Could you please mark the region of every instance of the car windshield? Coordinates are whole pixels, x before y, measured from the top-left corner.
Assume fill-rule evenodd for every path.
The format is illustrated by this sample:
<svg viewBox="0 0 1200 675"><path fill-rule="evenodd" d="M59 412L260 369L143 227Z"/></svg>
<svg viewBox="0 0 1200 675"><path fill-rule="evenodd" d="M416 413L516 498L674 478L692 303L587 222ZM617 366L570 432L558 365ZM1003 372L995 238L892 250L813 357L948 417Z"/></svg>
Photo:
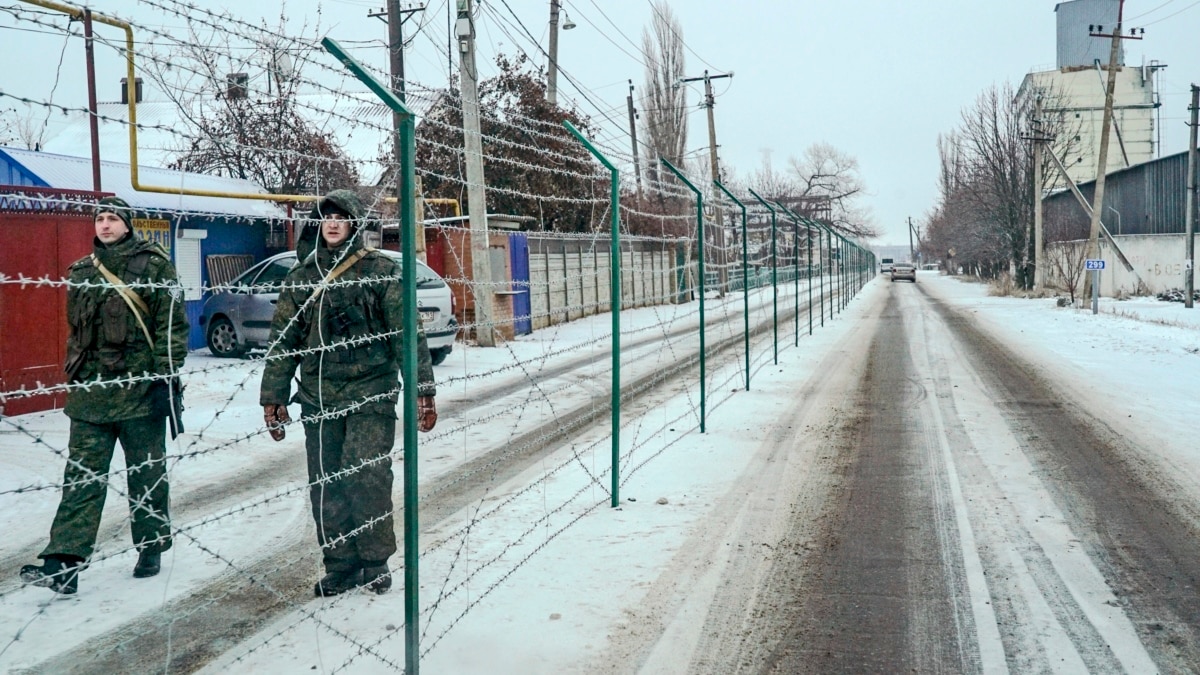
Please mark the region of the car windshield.
<svg viewBox="0 0 1200 675"><path fill-rule="evenodd" d="M294 262L294 258L283 258L268 262L252 282L253 291L258 293L269 292L278 292L283 281Z"/></svg>
<svg viewBox="0 0 1200 675"><path fill-rule="evenodd" d="M237 286L254 293L276 293L280 290L283 280L297 261L294 252L275 259L266 261L249 269L233 281L231 285ZM418 289L439 288L445 286L444 280L426 264L418 261L416 284ZM401 259L398 254L389 251L388 256L399 263Z"/></svg>
<svg viewBox="0 0 1200 675"><path fill-rule="evenodd" d="M416 273L416 284L417 288L438 288L444 286L445 283L440 276L424 263L418 259ZM399 253L392 251L385 251L385 253L399 264L402 264L402 259Z"/></svg>
<svg viewBox="0 0 1200 675"><path fill-rule="evenodd" d="M433 270L423 263L418 262L417 266L416 283L418 288L434 288L443 286L445 283Z"/></svg>

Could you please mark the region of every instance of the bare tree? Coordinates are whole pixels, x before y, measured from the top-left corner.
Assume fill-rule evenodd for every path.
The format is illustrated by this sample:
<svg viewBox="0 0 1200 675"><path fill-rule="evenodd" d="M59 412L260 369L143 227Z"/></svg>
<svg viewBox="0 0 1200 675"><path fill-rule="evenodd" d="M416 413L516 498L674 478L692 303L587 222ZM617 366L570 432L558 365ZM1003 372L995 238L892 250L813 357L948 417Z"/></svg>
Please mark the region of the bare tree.
<svg viewBox="0 0 1200 675"><path fill-rule="evenodd" d="M1072 306L1075 305L1077 291L1081 290L1084 279L1084 268L1087 250L1085 242L1067 227L1058 223L1052 223L1047 226L1047 243L1045 253L1050 273L1047 278L1065 290L1069 295Z"/></svg>
<svg viewBox="0 0 1200 675"><path fill-rule="evenodd" d="M15 108L10 107L6 109L0 109L0 144L5 146L14 144L18 139L18 133L16 123L18 112Z"/></svg>
<svg viewBox="0 0 1200 675"><path fill-rule="evenodd" d="M756 192L766 198L787 202L800 192L800 188L794 179L785 172L776 171L771 160L770 152L766 151L763 156L762 165L751 174L746 182Z"/></svg>
<svg viewBox="0 0 1200 675"><path fill-rule="evenodd" d="M199 31L189 22L189 40L173 45L168 53L153 53L147 73L180 111L184 141L176 147L178 154L170 168L253 180L270 192L280 194L317 194L335 188L358 187L359 175L355 164L339 147L333 134L318 121L320 115L299 105L299 94L304 81L300 68L290 68L291 61L264 29L263 38L235 43L233 34ZM326 115L324 121L328 125L333 117Z"/></svg>
<svg viewBox="0 0 1200 675"><path fill-rule="evenodd" d="M938 147L941 164L939 179L940 202L928 218L925 253L942 257L952 248L955 252L956 263L992 278L1012 271L1017 285L1027 288L1032 287L1033 156L1030 132L1033 101L1027 96L1017 96L1011 83L986 89L973 106L963 111L959 127L951 133L939 136ZM1047 157L1043 165L1043 189L1052 182L1053 170ZM1043 133L1062 133L1052 124L1042 126ZM1041 92L1044 97L1053 97L1053 92Z"/></svg>
<svg viewBox="0 0 1200 675"><path fill-rule="evenodd" d="M642 104L643 131L649 150L648 172L651 184L659 184L663 177L657 157L664 157L678 167L682 167L687 135L687 115L686 88L677 85L683 76L685 67L681 26L666 0L655 0L651 3L652 13L650 26L642 31L642 52L646 59L645 99Z"/></svg>
<svg viewBox="0 0 1200 675"><path fill-rule="evenodd" d="M539 229L579 232L607 229L608 220L590 204L571 201L582 197L603 198L611 186L605 174L598 171L590 153L567 132L561 121L568 120L586 135L592 132L591 122L574 107L564 108L546 101L545 79L522 54L511 58L500 54L496 60L500 74L479 83L479 91L485 172L489 185L502 189L487 191L488 212L539 216ZM426 196L463 199L466 191L465 166L463 157L462 110L457 86L451 86L441 94L417 127L416 163L423 175ZM544 122L537 134L526 124L512 124L520 119ZM595 171L593 179L579 174Z"/></svg>
<svg viewBox="0 0 1200 675"><path fill-rule="evenodd" d="M275 98L267 100L236 100L209 111L203 111L193 119L195 136L171 167L186 171L248 179L277 194L319 194L335 188L353 188L359 185L358 173L349 159L329 136L318 131L298 113L288 99Z"/></svg>
<svg viewBox="0 0 1200 675"><path fill-rule="evenodd" d="M0 110L0 145L12 145L31 150L39 150L45 138L46 120L39 117L32 108L27 108L23 111L15 107L11 107L5 110Z"/></svg>
<svg viewBox="0 0 1200 675"><path fill-rule="evenodd" d="M798 207L804 212L821 218L850 236L869 238L877 236L869 209L862 203L866 194L857 159L827 143L819 142L809 146L800 158L792 157L789 161L790 170L800 190L795 197Z"/></svg>

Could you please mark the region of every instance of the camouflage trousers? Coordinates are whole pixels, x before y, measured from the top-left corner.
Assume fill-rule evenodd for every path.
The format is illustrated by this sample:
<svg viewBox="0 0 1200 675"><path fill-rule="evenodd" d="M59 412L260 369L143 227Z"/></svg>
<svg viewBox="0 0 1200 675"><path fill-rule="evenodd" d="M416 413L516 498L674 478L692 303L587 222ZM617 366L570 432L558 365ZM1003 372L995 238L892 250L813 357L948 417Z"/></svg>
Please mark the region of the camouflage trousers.
<svg viewBox="0 0 1200 675"><path fill-rule="evenodd" d="M396 552L392 496L393 477L391 452L395 442L396 419L391 415L353 413L342 417L305 424L306 445L311 504L326 571L350 571L371 564L381 564ZM317 409L304 406L303 414L307 418L317 413Z"/></svg>
<svg viewBox="0 0 1200 675"><path fill-rule="evenodd" d="M108 474L116 443L120 441L128 470L127 483L133 542L139 551L160 552L169 549L172 545L168 510L169 490L165 466L165 418L155 416L100 424L71 419L68 462L64 472L63 494L51 528L50 542L40 556L69 555L87 559L92 554L108 490Z"/></svg>

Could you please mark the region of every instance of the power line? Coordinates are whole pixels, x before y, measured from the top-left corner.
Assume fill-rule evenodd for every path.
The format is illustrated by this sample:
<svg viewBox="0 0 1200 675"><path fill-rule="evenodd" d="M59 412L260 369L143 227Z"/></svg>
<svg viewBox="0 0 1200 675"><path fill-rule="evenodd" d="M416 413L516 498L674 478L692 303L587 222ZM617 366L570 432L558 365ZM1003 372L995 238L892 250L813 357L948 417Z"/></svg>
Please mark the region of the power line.
<svg viewBox="0 0 1200 675"><path fill-rule="evenodd" d="M1190 9L1200 4L1200 0L1197 1L1173 13L1145 24L1147 26L1156 24L1171 18L1189 10Z"/></svg>
<svg viewBox="0 0 1200 675"><path fill-rule="evenodd" d="M622 125L615 120L610 115L604 113L604 108L593 100L588 94L585 87L581 86L565 69L559 68L564 77L589 104L595 109L615 128L620 129ZM541 46L533 36L532 34L509 4L508 0L501 0L502 3L512 16L540 53L548 59L549 55Z"/></svg>
<svg viewBox="0 0 1200 675"><path fill-rule="evenodd" d="M1136 20L1153 13L1162 8L1173 3L1176 0L1165 0L1167 1L1155 7L1131 18L1128 20L1132 21Z"/></svg>

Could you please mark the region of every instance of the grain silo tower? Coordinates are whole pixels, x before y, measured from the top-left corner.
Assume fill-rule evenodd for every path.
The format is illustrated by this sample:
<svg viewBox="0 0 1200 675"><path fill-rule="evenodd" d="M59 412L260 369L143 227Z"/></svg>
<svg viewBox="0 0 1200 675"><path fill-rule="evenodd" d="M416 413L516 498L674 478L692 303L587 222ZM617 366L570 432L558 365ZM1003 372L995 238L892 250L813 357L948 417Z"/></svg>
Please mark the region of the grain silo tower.
<svg viewBox="0 0 1200 675"><path fill-rule="evenodd" d="M1120 0L1072 0L1056 4L1057 42L1055 69L1028 73L1020 86L1019 96L1043 95L1044 118L1054 126L1058 135L1055 148L1059 157L1064 157L1070 175L1076 183L1096 179L1098 152L1102 128L1107 77L1112 39L1108 36L1116 29ZM1155 71L1165 66L1153 61L1139 66L1125 65L1123 43L1119 48L1107 171L1113 171L1153 159L1158 153L1156 114L1159 103L1154 80ZM1131 26L1125 25L1122 32L1127 35Z"/></svg>

